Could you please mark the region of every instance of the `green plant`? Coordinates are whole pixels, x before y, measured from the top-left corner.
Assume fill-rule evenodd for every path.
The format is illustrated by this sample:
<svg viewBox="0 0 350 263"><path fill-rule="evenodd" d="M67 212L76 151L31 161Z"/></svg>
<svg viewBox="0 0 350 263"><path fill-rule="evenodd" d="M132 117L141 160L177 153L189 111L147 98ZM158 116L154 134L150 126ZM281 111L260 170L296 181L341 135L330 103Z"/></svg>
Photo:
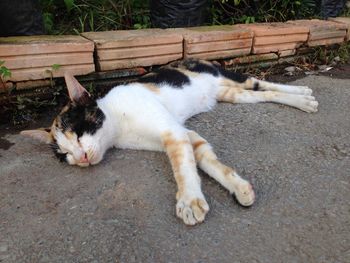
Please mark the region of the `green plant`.
<svg viewBox="0 0 350 263"><path fill-rule="evenodd" d="M6 86L5 84L8 78L10 78L12 74L10 70L6 67L4 65L5 61L0 61L0 78L1 84L4 88L6 91Z"/></svg>
<svg viewBox="0 0 350 263"><path fill-rule="evenodd" d="M8 68L4 66L5 62L6 61L0 61L0 74L1 80L5 82L7 78L10 78L11 76L11 72Z"/></svg>
<svg viewBox="0 0 350 263"><path fill-rule="evenodd" d="M150 23L148 1L138 0L63 0L40 0L43 11L45 30L50 34L59 34L74 33L79 34L88 31L101 31L121 29L144 28L150 27Z"/></svg>
<svg viewBox="0 0 350 263"><path fill-rule="evenodd" d="M49 74L50 74L50 84L53 89L54 84L53 79L53 72L56 71L61 68L61 65L59 64L53 64L50 69L46 69L45 72Z"/></svg>
<svg viewBox="0 0 350 263"><path fill-rule="evenodd" d="M214 24L224 24L245 23L264 22L285 21L290 19L303 18L308 18L316 13L316 0L269 0L265 1L247 0L213 0L212 5L210 9L212 18Z"/></svg>

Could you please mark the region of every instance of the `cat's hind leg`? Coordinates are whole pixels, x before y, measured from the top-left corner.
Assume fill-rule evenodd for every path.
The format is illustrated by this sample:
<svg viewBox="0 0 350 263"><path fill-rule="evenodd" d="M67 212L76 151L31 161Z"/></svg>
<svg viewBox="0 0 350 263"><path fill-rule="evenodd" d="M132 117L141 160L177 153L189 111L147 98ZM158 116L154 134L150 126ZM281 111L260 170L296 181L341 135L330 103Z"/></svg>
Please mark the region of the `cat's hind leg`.
<svg viewBox="0 0 350 263"><path fill-rule="evenodd" d="M201 190L200 181L197 171L193 150L190 139L185 129L178 130L174 129L171 131L164 132L161 136L163 146L170 160L178 189L176 196L177 201L176 208L176 215L183 220L186 225L194 225L203 221L209 209L208 205Z"/></svg>
<svg viewBox="0 0 350 263"><path fill-rule="evenodd" d="M227 86L244 89L258 91L277 91L277 92L294 94L303 95L311 95L312 91L309 87L305 86L288 85L284 84L275 83L267 81L260 80L253 77L247 77L243 75L222 69L221 68L221 73L220 86ZM236 77L240 75L242 77Z"/></svg>
<svg viewBox="0 0 350 263"><path fill-rule="evenodd" d="M245 85L247 89L251 89L257 91L275 91L283 93L295 94L302 95L311 95L312 93L312 89L311 89L307 86L303 86L289 85L270 82L261 80L251 77L252 78L248 78Z"/></svg>
<svg viewBox="0 0 350 263"><path fill-rule="evenodd" d="M318 103L313 96L307 95L295 94L285 93L277 91L257 91L249 90L241 88L229 86L220 86L219 92L217 96L217 100L220 101L234 103L251 103L268 102L272 102L286 105L297 108L301 110L309 113L313 112L317 112Z"/></svg>
<svg viewBox="0 0 350 263"><path fill-rule="evenodd" d="M232 194L234 194L240 204L244 206L248 206L252 205L255 199L255 195L252 187L250 183L242 178L231 168L223 164L218 160L216 155L213 151L212 148L208 142L194 131L189 131L188 134L189 138L190 138L196 160L199 167L204 171L211 177L217 181Z"/></svg>

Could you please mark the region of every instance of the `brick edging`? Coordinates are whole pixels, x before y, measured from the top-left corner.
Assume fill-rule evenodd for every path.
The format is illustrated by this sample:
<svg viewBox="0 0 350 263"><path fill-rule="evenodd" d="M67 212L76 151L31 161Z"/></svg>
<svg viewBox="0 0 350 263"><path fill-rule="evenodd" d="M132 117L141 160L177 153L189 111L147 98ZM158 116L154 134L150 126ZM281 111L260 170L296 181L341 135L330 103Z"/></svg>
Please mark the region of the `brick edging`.
<svg viewBox="0 0 350 263"><path fill-rule="evenodd" d="M210 60L225 59L227 65L239 65L262 61L272 61L280 58L294 56L300 48L340 44L350 40L350 18L341 17L329 19L332 21L315 20L298 20L281 23L266 23L195 27L191 28L131 30L117 31L93 32L84 33L80 36L37 36L0 38L0 60L6 61L4 65L11 70L12 75L6 84L7 88L14 88L23 89L33 85L38 81L39 86L43 84L43 80L62 76L67 69L77 75L85 75L95 72L162 65L172 61L184 58L197 58ZM5 91L4 87L0 87L0 92Z"/></svg>

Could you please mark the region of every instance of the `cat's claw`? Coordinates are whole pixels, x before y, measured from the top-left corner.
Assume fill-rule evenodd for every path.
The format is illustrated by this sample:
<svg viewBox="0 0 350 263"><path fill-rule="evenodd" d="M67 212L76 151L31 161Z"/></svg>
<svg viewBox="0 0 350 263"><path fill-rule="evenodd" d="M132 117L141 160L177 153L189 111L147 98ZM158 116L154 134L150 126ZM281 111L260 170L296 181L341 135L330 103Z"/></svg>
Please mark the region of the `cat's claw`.
<svg viewBox="0 0 350 263"><path fill-rule="evenodd" d="M177 216L183 220L186 225L195 225L195 224L203 222L205 218L205 216L209 210L209 206L205 200L204 198L180 198L177 203L176 206L176 212Z"/></svg>
<svg viewBox="0 0 350 263"><path fill-rule="evenodd" d="M234 192L234 194L238 202L243 206L250 206L254 203L255 199L255 194L252 186L249 182L242 179L242 180L236 188Z"/></svg>

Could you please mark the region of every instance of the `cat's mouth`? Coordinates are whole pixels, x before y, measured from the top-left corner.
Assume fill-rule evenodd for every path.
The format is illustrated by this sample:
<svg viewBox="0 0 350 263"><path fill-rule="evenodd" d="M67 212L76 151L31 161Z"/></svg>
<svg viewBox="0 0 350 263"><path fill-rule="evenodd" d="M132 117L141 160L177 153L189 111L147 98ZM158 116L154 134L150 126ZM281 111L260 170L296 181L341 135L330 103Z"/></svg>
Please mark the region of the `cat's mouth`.
<svg viewBox="0 0 350 263"><path fill-rule="evenodd" d="M98 164L101 160L103 158L99 158L101 157L95 155L94 153L90 152L87 154L85 153L78 161L77 159L75 164L79 166L80 167L86 167Z"/></svg>

